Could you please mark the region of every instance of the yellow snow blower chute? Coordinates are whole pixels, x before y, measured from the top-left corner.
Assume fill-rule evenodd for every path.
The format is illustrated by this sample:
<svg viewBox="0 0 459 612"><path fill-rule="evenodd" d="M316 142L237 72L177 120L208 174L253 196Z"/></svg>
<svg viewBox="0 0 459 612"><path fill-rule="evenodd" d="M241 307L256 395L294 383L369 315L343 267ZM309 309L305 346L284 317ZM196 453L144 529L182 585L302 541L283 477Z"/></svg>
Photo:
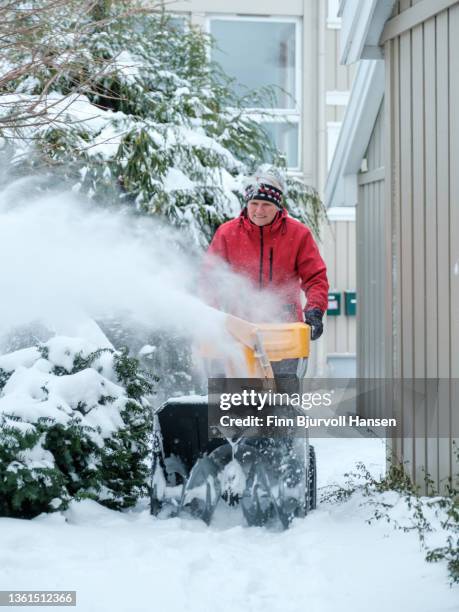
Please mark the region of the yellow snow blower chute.
<svg viewBox="0 0 459 612"><path fill-rule="evenodd" d="M242 345L245 359L246 373L247 378L274 378L272 363L294 359L307 360L309 356L310 340L310 326L299 322L275 324L254 324L231 315L227 315L225 321L226 328L233 338ZM226 369L228 377L235 374L236 367L230 360L226 359ZM204 352L208 355L218 355L213 348L206 347ZM307 363L303 362L305 371Z"/></svg>

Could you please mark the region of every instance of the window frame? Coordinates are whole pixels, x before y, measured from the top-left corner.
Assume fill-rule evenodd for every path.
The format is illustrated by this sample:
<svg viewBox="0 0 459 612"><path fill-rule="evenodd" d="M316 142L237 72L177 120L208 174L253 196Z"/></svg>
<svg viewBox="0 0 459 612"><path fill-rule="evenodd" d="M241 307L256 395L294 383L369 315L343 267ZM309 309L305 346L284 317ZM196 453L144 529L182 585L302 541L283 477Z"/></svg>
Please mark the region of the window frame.
<svg viewBox="0 0 459 612"><path fill-rule="evenodd" d="M248 107L244 109L244 115L260 123L277 123L298 124L297 156L298 166L287 166L289 172L293 174L301 173L302 163L303 99L303 27L302 18L298 16L278 16L233 14L207 13L205 22L206 32L212 36L211 25L212 21L243 21L281 23L293 23L295 27L295 67L294 71L295 89L294 108L278 108Z"/></svg>

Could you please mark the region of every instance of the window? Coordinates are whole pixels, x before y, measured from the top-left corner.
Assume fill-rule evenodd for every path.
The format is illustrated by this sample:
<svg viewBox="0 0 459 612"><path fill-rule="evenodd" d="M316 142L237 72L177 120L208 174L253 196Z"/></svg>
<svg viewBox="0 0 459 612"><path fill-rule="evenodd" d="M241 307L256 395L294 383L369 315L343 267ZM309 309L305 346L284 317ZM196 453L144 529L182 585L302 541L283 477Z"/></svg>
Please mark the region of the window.
<svg viewBox="0 0 459 612"><path fill-rule="evenodd" d="M300 136L299 123L275 122L270 122L268 123L263 121L262 124L273 142L277 145L278 149L285 155L290 168L299 168L299 138Z"/></svg>
<svg viewBox="0 0 459 612"><path fill-rule="evenodd" d="M235 79L234 90L237 95L246 97L245 104L248 114L262 123L275 144L286 157L289 168L298 170L300 166L301 71L300 62L300 22L293 18L219 17L210 17L210 32L215 39L216 45L212 52L212 59L221 65L226 74ZM274 85L272 95L263 94L258 97L249 95L251 90L259 90Z"/></svg>

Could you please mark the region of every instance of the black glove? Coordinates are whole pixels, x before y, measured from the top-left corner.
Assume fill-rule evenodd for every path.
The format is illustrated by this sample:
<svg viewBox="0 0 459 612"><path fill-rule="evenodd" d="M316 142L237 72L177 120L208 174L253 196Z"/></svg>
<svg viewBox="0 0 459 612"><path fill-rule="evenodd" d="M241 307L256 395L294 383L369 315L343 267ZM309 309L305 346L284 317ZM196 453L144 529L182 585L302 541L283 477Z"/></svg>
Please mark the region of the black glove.
<svg viewBox="0 0 459 612"><path fill-rule="evenodd" d="M317 339L322 335L323 331L323 322L322 324L323 312L318 308L313 308L304 312L304 317L305 323L311 327L311 340L313 341Z"/></svg>

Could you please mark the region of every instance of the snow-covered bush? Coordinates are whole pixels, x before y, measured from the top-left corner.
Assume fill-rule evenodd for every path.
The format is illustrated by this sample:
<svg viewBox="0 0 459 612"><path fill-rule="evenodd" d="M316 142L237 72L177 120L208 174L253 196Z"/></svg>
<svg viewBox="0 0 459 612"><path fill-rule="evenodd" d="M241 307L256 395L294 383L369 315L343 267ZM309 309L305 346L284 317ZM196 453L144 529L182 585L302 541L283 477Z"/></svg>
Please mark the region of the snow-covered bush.
<svg viewBox="0 0 459 612"><path fill-rule="evenodd" d="M65 508L71 498L90 497L111 508L119 509L131 506L147 492L148 462L148 447L151 428L151 408L147 400L152 385L139 370L137 360L129 357L126 351L117 352L107 348L100 349L81 339L56 336L44 344L0 356L0 515L31 518L42 512Z"/></svg>
<svg viewBox="0 0 459 612"><path fill-rule="evenodd" d="M239 212L243 189L243 178L268 157L279 157L263 128L243 113L243 100L235 98L228 80L216 67L209 64L209 37L197 29L190 27L181 28L164 13L125 15L126 3L122 0L105 0L95 4L97 10L80 15L71 2L67 10L59 5L59 23L68 22L67 30L72 31L72 22L78 24L78 62L70 63L67 71L57 70L58 58L75 55L72 36L56 36L48 47L49 60L35 72L33 78L25 74L9 83L9 94L36 102L35 111L47 99L42 125L22 129L22 139L13 140L12 160L18 173L29 173L31 167L42 170L51 168L53 182L59 175L75 189L98 200L132 203L139 212L163 216L176 225L189 230L197 244L206 245L218 225ZM294 216L306 222L317 232L323 208L316 192L298 179L289 177L287 205ZM7 59L10 68L23 61L15 51Z"/></svg>
<svg viewBox="0 0 459 612"><path fill-rule="evenodd" d="M420 543L426 554L426 560L430 562L446 562L451 583L459 584L459 471L446 484L444 495L439 495L429 474L425 473L425 488L430 497L420 495L420 486L413 482L404 464L392 463L384 476L376 479L363 463L358 462L354 471L344 474L346 480L344 485L330 485L322 489L321 503L344 503L357 494L362 495L363 503L373 508L373 515L366 521L370 524L377 520L383 520L405 533L414 532L419 536ZM459 467L459 448L454 444L454 464Z"/></svg>

